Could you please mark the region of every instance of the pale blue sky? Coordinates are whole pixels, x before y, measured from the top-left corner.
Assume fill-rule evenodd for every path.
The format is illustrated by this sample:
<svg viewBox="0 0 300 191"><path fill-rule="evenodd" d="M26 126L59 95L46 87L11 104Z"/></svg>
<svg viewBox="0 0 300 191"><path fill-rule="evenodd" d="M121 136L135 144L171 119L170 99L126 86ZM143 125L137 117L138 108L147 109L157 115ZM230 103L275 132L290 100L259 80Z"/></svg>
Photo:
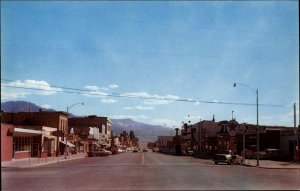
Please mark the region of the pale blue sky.
<svg viewBox="0 0 300 191"><path fill-rule="evenodd" d="M78 102L85 102L84 106L72 107L71 112L77 115L102 115L114 118L128 118L147 123L179 127L182 121L198 122L200 118L210 120L214 114L217 121L230 119L233 109L235 118L240 122L256 123L256 106L249 106L225 104L169 101L165 100L149 100L103 96L111 93L148 97L243 103L255 103L255 93L241 85L233 89L233 82L243 83L259 91L259 102L263 104L280 104L288 107L259 106L260 124L293 126L293 110L292 105L295 101L299 107L299 16L298 1L248 1L244 2L214 1L210 2L200 1L161 1L150 2L122 1L118 2L80 1L69 2L61 1L49 2L45 1L15 2L1 1L1 101L24 100L58 110L66 110L66 107ZM51 90L55 86L89 90L102 96L95 96L65 93L46 92L5 87L6 85L39 88ZM6 81L2 79L12 80L13 82Z"/></svg>

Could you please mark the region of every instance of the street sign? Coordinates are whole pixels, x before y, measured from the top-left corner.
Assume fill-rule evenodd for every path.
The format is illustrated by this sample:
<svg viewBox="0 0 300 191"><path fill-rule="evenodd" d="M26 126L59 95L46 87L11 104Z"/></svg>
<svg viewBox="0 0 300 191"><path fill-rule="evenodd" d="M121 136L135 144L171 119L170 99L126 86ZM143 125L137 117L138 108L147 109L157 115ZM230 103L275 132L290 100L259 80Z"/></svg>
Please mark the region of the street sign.
<svg viewBox="0 0 300 191"><path fill-rule="evenodd" d="M64 132L60 130L56 131L54 131L52 132L52 136L64 137Z"/></svg>

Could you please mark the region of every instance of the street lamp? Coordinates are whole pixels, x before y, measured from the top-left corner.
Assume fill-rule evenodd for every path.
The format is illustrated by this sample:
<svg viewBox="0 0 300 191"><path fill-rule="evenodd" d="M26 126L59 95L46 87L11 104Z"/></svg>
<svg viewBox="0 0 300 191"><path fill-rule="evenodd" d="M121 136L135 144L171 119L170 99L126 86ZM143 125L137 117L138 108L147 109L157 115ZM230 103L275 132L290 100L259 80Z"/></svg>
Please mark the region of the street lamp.
<svg viewBox="0 0 300 191"><path fill-rule="evenodd" d="M234 111L232 111L232 122L234 118L233 119L233 115Z"/></svg>
<svg viewBox="0 0 300 191"><path fill-rule="evenodd" d="M65 153L65 160L67 157L67 138L68 126L67 124L67 126L67 128L65 130L65 150L64 155ZM84 102L79 102L81 103L76 103L70 106L67 106L67 120L69 117L69 109L70 109L75 106L80 104L83 105L84 105ZM66 123L69 124L68 122Z"/></svg>
<svg viewBox="0 0 300 191"><path fill-rule="evenodd" d="M234 83L233 86L234 87L238 86L237 85L246 87L255 93L256 93L256 108L257 112L256 110L257 117L256 115L257 119L257 150L256 148L257 152L257 166L259 166L259 130L260 132L259 125L258 110L258 89L256 89L256 91L252 88L249 86L245 84L238 83Z"/></svg>

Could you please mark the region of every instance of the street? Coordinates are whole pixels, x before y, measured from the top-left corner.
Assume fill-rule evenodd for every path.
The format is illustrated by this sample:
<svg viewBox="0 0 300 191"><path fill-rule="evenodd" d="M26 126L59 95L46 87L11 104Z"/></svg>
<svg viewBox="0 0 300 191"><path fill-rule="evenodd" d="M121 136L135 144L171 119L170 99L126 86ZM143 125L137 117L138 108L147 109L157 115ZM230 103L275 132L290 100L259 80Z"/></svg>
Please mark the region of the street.
<svg viewBox="0 0 300 191"><path fill-rule="evenodd" d="M246 189L277 189L281 190L286 189L291 190L300 189L300 169L265 169L235 165L214 165L212 161L198 159L186 156L175 156L149 152L143 153L141 152L137 153L127 152L121 154L104 157L86 158L63 162L55 163L43 166L28 168L2 168L2 190L101 190L187 190L191 189L196 190L208 190L223 189L237 190Z"/></svg>

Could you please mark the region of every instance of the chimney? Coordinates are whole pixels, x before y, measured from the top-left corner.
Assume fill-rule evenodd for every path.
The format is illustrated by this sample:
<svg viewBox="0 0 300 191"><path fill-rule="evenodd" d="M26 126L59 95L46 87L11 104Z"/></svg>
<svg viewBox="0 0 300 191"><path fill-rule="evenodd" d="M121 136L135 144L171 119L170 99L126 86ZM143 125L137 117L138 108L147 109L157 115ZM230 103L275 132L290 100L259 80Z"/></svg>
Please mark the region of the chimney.
<svg viewBox="0 0 300 191"><path fill-rule="evenodd" d="M177 137L178 135L179 128L175 128L176 134Z"/></svg>

